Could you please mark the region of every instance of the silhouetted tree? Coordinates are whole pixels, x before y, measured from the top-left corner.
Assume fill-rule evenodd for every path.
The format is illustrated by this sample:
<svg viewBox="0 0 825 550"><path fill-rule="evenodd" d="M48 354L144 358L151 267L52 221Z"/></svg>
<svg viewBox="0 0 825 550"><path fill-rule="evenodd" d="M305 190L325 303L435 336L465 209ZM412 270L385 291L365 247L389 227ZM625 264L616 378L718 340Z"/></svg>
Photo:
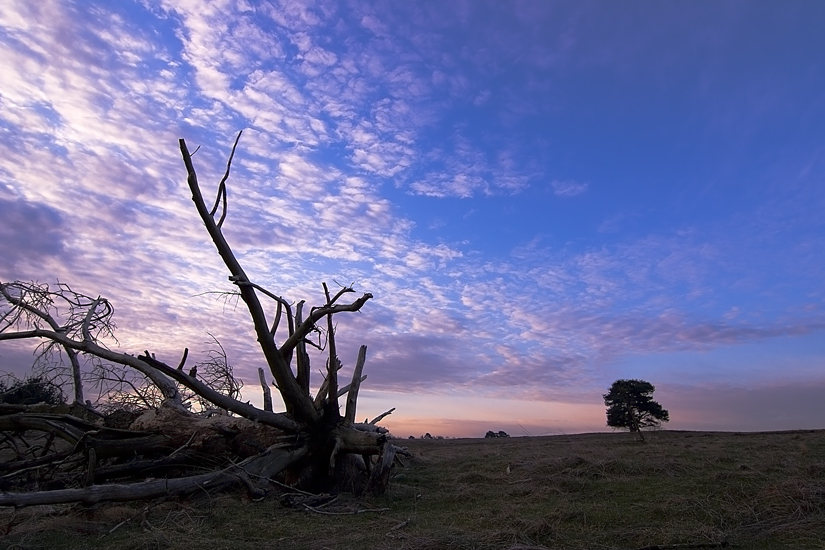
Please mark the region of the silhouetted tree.
<svg viewBox="0 0 825 550"><path fill-rule="evenodd" d="M613 383L608 393L603 396L604 402L607 407L607 425L616 428L625 428L632 432L638 433L641 439L644 440L641 429L645 427L658 427L663 422L669 421L669 413L657 402L651 398L655 388L652 384L646 381L633 379L629 380L623 379Z"/></svg>

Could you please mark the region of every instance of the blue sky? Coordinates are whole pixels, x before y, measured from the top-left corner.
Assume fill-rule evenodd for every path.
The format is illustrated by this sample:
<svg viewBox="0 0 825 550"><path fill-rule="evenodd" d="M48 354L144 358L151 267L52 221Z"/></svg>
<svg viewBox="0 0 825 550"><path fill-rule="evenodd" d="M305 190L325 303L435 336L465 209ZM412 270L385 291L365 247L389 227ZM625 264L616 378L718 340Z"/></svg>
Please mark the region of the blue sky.
<svg viewBox="0 0 825 550"><path fill-rule="evenodd" d="M363 416L399 406L386 423L397 434L481 435L490 429L537 434L605 429L602 395L616 378L643 378L657 385L656 396L671 414L670 428L744 430L825 427L825 409L819 404L825 385L825 57L825 5L818 1L758 2L218 2L145 0L141 2L7 1L0 17L0 280L62 281L115 303L120 348L137 352L149 347L174 362L184 346L197 351L211 332L222 341L246 385L245 398L259 402L254 373L263 363L242 310L198 293L227 289L226 274L189 200L176 139L184 137L192 150L206 196L217 186L236 132L244 129L229 182L229 216L224 230L253 280L293 300L322 301L321 281L348 283L375 295L360 314L338 318L343 362L351 366L360 343L369 345ZM0 352L6 370L20 370L31 361L31 349L5 343Z"/></svg>

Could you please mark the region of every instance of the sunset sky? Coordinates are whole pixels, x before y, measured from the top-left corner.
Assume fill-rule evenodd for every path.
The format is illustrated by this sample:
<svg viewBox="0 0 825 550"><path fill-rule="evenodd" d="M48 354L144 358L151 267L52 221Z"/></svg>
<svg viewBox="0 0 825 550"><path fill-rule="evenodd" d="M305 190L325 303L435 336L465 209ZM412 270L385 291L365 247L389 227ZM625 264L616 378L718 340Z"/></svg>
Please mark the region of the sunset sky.
<svg viewBox="0 0 825 550"><path fill-rule="evenodd" d="M191 202L177 140L186 138L206 197L213 197L236 135L243 130L228 184L227 237L252 280L293 301L323 302L322 282L348 284L375 295L358 314L337 316L342 362L351 369L360 344L369 346L359 419L398 407L384 423L397 435L482 436L488 430L537 435L606 430L602 395L617 378L642 378L656 385L655 397L670 413L670 429L748 430L825 428L825 3L818 0L658 2L532 1L106 1L4 0L0 15L0 280L58 281L114 303L119 351L150 351L176 365L184 346L202 358L211 332L221 341L245 386L244 399L262 402L255 371L264 364L245 310L206 292L233 290ZM0 345L0 370L22 372L31 365L33 346L3 341Z"/></svg>

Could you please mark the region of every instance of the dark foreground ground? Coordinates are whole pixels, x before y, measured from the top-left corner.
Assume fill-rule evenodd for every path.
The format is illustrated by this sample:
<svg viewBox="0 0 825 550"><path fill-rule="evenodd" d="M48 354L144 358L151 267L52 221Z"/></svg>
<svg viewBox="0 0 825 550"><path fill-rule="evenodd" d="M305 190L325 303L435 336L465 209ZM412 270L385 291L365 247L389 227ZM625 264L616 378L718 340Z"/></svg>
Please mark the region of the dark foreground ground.
<svg viewBox="0 0 825 550"><path fill-rule="evenodd" d="M108 548L121 550L152 549L474 549L478 550L542 548L561 549L717 548L721 547L751 549L786 548L825 549L825 430L742 434L663 431L649 434L645 445L624 433L501 439L422 440L403 442L416 456L397 471L388 496L360 501L344 497L315 509L283 507L276 498L254 503L237 495L198 495L186 501L103 506L98 508L62 507L0 511L0 549Z"/></svg>

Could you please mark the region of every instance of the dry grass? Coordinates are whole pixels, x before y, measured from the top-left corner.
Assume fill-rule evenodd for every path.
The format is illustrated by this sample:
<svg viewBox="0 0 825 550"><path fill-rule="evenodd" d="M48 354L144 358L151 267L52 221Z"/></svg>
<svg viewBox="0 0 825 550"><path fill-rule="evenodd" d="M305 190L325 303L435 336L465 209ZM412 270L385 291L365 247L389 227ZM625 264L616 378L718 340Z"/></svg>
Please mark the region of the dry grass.
<svg viewBox="0 0 825 550"><path fill-rule="evenodd" d="M345 515L329 515L282 507L275 498L255 504L233 495L211 496L205 494L183 503L164 502L153 506L107 506L92 510L73 508L26 510L0 515L0 526L10 533L0 540L0 548L33 549L84 548L116 548L120 550L204 548L209 550L259 548L298 549L507 549L524 548L579 549L634 549L654 545L727 543L734 548L825 548L825 431L743 434L664 431L650 434L645 445L625 433L502 439L420 440L406 442L416 458L399 469L387 496L362 502L342 497L321 510ZM368 512L378 508L390 508L384 512Z"/></svg>

